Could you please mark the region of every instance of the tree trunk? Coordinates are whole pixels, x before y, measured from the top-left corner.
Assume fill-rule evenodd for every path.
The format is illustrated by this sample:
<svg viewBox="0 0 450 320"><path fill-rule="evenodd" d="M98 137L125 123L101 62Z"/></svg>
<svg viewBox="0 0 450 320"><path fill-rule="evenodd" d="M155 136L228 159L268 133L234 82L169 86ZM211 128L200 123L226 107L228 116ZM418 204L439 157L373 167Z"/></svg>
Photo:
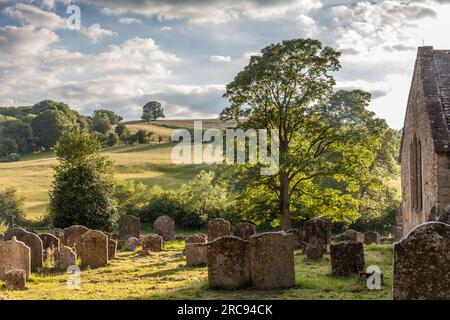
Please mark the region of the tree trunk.
<svg viewBox="0 0 450 320"><path fill-rule="evenodd" d="M292 222L290 212L290 199L289 186L290 182L288 178L286 173L280 172L280 204L281 222L281 226L283 231L287 231L292 229Z"/></svg>

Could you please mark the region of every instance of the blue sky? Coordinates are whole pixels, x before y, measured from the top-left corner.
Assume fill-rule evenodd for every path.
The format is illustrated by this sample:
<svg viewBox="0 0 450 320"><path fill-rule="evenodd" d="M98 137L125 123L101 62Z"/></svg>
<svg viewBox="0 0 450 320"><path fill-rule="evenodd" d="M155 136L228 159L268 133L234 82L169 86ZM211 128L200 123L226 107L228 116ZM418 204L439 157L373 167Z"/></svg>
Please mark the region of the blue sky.
<svg viewBox="0 0 450 320"><path fill-rule="evenodd" d="M450 48L450 37L446 34L450 28L450 0L388 0L359 1L355 0L263 0L241 1L217 0L135 0L81 0L77 1L55 0L0 1L0 106L29 105L44 99L63 101L84 114L90 114L97 108L109 108L129 119L139 119L142 106L149 100L157 100L163 103L168 118L192 118L215 117L228 103L222 96L225 85L247 64L249 56L256 54L267 45L287 39L307 37L317 38L325 44L342 51L342 70L336 74L337 88L361 88L373 93L371 109L395 128L402 128L405 108L417 47L424 43L440 49ZM81 8L81 30L71 30L66 27L67 8L72 3Z"/></svg>

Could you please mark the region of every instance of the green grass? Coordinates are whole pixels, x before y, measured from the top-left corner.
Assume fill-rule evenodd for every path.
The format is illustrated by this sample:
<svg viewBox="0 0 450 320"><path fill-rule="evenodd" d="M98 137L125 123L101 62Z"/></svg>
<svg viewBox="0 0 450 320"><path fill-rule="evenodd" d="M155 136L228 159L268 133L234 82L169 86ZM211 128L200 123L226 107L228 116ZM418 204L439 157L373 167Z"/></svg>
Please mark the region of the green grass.
<svg viewBox="0 0 450 320"><path fill-rule="evenodd" d="M147 254L140 252L119 252L117 256L107 267L90 270L82 270L81 277L81 290L71 290L67 288L66 283L68 275L62 272L56 272L46 268L39 273L33 273L30 280L27 284L28 290L24 291L10 291L0 290L0 298L15 299L99 299L103 300L114 299L309 299L391 299L392 275L392 255L392 247L388 245L370 246L365 246L366 267L372 264L378 265L384 274L385 286L380 290L368 290L363 282L357 276L346 278L331 276L329 256L325 256L323 260L318 262L309 262L301 252L297 251L295 256L296 284L294 288L275 290L257 290L253 289L237 290L209 290L207 279L207 268L189 268L185 266L185 259L181 253L184 246L184 241L174 241L166 243L164 252Z"/></svg>

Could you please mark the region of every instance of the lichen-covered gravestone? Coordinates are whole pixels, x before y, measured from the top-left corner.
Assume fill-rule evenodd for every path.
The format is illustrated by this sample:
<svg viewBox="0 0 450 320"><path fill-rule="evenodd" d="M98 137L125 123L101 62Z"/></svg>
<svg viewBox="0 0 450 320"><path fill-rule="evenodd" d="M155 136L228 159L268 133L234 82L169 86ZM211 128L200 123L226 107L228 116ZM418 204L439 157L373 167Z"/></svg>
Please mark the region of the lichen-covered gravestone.
<svg viewBox="0 0 450 320"><path fill-rule="evenodd" d="M412 230L408 235L399 242L394 244L393 298L397 300L433 300L450 299L450 225L438 222L430 222L418 226Z"/></svg>
<svg viewBox="0 0 450 320"><path fill-rule="evenodd" d="M26 246L23 242L17 241L16 236L11 239L0 244L0 279L5 281L5 276L8 271L15 269L20 269L25 270L26 275L28 279L31 272L31 257L30 248Z"/></svg>
<svg viewBox="0 0 450 320"><path fill-rule="evenodd" d="M108 263L108 236L100 231L92 230L82 234L81 239L81 245L78 249L77 253L78 253L81 260L81 265L84 267L96 268L106 266Z"/></svg>
<svg viewBox="0 0 450 320"><path fill-rule="evenodd" d="M64 234L63 245L70 247L73 249L78 250L77 247L81 246L81 236L85 233L89 231L90 231L90 229L84 226L80 225L75 225L64 229Z"/></svg>
<svg viewBox="0 0 450 320"><path fill-rule="evenodd" d="M140 240L138 238L134 237L129 237L125 242L125 246L127 250L131 251L135 251L139 244Z"/></svg>
<svg viewBox="0 0 450 320"><path fill-rule="evenodd" d="M251 284L250 259L250 242L239 238L231 236L225 236L219 238L214 241L208 243L207 255L208 263L208 280L210 288L221 288L232 289L246 287Z"/></svg>
<svg viewBox="0 0 450 320"><path fill-rule="evenodd" d="M208 242L211 242L220 237L227 236L231 235L230 234L230 222L227 221L221 218L217 218L210 221L208 223Z"/></svg>
<svg viewBox="0 0 450 320"><path fill-rule="evenodd" d="M47 233L43 233L45 234L40 234L39 237L42 241L43 249L43 256L44 260L50 259L54 257L54 253L58 250L60 249L60 239L54 235Z"/></svg>
<svg viewBox="0 0 450 320"><path fill-rule="evenodd" d="M63 240L64 236L64 229L58 228L54 228L49 232L52 234L57 237L61 240Z"/></svg>
<svg viewBox="0 0 450 320"><path fill-rule="evenodd" d="M254 224L243 222L244 223L239 223L233 226L233 235L240 238L244 240L249 240L251 236L255 235L256 233L256 228Z"/></svg>
<svg viewBox="0 0 450 320"><path fill-rule="evenodd" d="M265 233L250 238L250 248L251 276L253 286L257 288L286 288L295 286L294 250L294 236L290 234L284 233L273 232L271 233Z"/></svg>
<svg viewBox="0 0 450 320"><path fill-rule="evenodd" d="M142 249L145 251L155 252L159 252L163 250L163 246L164 242L163 238L160 235L156 234L152 234L143 238L141 242L142 246Z"/></svg>
<svg viewBox="0 0 450 320"><path fill-rule="evenodd" d="M30 248L31 260L31 270L34 271L43 266L43 245L42 241L37 234L29 232L24 233L20 238L17 238L17 240L22 241L27 246Z"/></svg>
<svg viewBox="0 0 450 320"><path fill-rule="evenodd" d="M134 216L130 215L127 215L120 218L118 224L119 222L119 240L121 240L125 241L132 237L134 237L138 239L140 238L140 219Z"/></svg>
<svg viewBox="0 0 450 320"><path fill-rule="evenodd" d="M364 243L368 245L371 244L379 244L380 242L380 235L375 231L369 231L364 234Z"/></svg>
<svg viewBox="0 0 450 320"><path fill-rule="evenodd" d="M74 250L70 247L66 246L62 246L59 250L55 252L55 268L58 269L63 270L67 270L68 267L76 264L77 256Z"/></svg>
<svg viewBox="0 0 450 320"><path fill-rule="evenodd" d="M344 241L339 243L330 245L330 251L331 263L332 271L333 275L342 276L349 276L353 274L358 274L361 272L365 271L365 263L363 243L359 242L349 241Z"/></svg>
<svg viewBox="0 0 450 320"><path fill-rule="evenodd" d="M321 242L324 246L326 251L327 246L330 242L331 236L331 223L330 219L326 218L314 218L309 220L304 223L304 239L305 245L309 243L315 242L317 243Z"/></svg>
<svg viewBox="0 0 450 320"><path fill-rule="evenodd" d="M175 223L173 219L168 216L164 215L157 218L154 222L154 232L162 237L164 241L171 241L175 239Z"/></svg>
<svg viewBox="0 0 450 320"><path fill-rule="evenodd" d="M116 241L111 238L109 238L108 241L108 260L111 260L115 258L117 249L117 241Z"/></svg>
<svg viewBox="0 0 450 320"><path fill-rule="evenodd" d="M187 244L192 243L206 243L206 236L202 234L197 233L197 234L192 235L185 239L185 243Z"/></svg>
<svg viewBox="0 0 450 320"><path fill-rule="evenodd" d="M4 234L4 241L7 241L12 240L13 237L17 237L15 238L20 241L19 239L25 234L29 232L24 229L19 227L15 227L10 229Z"/></svg>
<svg viewBox="0 0 450 320"><path fill-rule="evenodd" d="M5 279L4 280L5 284L5 288L9 290L25 290L26 288L26 274L25 270L21 269L13 269L8 271L5 275Z"/></svg>
<svg viewBox="0 0 450 320"><path fill-rule="evenodd" d="M307 257L308 260L317 261L322 259L326 251L326 246L322 240L317 238L316 238L314 239L313 239L309 242L305 244L305 253Z"/></svg>
<svg viewBox="0 0 450 320"><path fill-rule="evenodd" d="M187 243L186 246L186 265L194 267L199 266L203 266L207 265L207 253L208 245L205 243Z"/></svg>

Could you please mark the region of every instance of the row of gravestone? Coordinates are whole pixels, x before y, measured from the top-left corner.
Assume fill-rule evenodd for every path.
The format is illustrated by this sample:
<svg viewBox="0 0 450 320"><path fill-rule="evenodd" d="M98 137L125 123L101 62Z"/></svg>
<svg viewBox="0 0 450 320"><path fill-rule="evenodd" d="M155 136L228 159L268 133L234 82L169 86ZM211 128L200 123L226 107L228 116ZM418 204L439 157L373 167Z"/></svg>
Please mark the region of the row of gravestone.
<svg viewBox="0 0 450 320"><path fill-rule="evenodd" d="M56 269L66 270L70 266L76 264L77 256L81 261L81 266L93 268L106 266L109 260L114 259L117 248L117 242L102 232L89 229L83 226L76 225L65 229L55 229L52 234L42 234L38 235L21 228L13 228L7 231L4 236L4 242L0 243L0 279L5 281L7 288L9 283L17 283L14 288L19 289L24 289L24 281L22 281L24 275L26 280L31 272L43 267L44 260L50 261ZM15 275L15 278L10 275ZM21 270L24 272L17 272Z"/></svg>

